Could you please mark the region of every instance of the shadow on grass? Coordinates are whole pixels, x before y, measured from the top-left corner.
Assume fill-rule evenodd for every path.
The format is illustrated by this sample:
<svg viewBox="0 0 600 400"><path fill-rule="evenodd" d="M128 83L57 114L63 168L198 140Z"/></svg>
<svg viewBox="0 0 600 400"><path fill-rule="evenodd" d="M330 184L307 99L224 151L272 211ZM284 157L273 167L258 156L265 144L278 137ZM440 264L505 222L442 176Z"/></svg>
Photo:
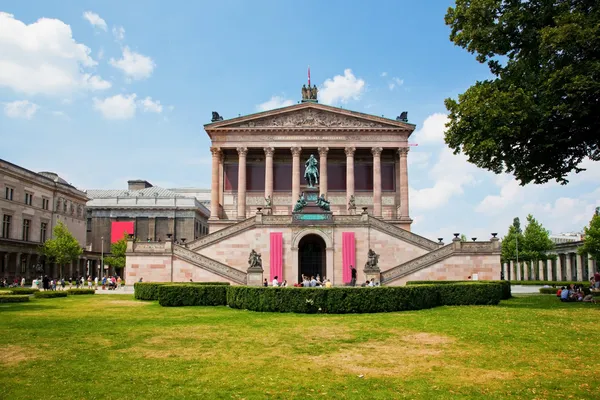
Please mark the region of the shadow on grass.
<svg viewBox="0 0 600 400"><path fill-rule="evenodd" d="M511 299L502 301L498 307L509 308L517 308L540 309L552 310L557 309L580 309L585 308L596 309L600 308L600 303L578 302L562 302L554 295L530 295L526 296L522 296L512 297Z"/></svg>
<svg viewBox="0 0 600 400"><path fill-rule="evenodd" d="M47 304L49 305L43 304L45 305L33 303L7 303L5 304L0 304L0 313L9 312L14 312L36 310L47 310L59 308L59 307L53 305Z"/></svg>

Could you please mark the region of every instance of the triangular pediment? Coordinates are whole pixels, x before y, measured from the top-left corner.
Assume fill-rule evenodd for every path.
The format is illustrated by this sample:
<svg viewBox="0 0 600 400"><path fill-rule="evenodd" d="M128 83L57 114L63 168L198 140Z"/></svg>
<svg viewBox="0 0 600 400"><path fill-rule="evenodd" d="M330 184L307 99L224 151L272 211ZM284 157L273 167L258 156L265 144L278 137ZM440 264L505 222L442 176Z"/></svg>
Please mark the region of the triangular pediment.
<svg viewBox="0 0 600 400"><path fill-rule="evenodd" d="M273 128L307 128L311 129L322 128L375 128L398 129L410 131L414 130L414 125L404 122L338 108L314 103L303 103L291 106L227 120L215 122L204 126L208 130L232 129Z"/></svg>

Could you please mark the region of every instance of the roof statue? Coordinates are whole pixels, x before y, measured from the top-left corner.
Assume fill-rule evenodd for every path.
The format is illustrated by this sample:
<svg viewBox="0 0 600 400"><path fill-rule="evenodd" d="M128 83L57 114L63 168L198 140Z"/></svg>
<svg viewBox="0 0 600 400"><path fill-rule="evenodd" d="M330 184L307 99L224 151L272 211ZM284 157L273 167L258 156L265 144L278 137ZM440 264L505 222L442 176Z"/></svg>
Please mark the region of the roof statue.
<svg viewBox="0 0 600 400"><path fill-rule="evenodd" d="M223 117L218 114L220 113L213 111L212 113L212 117L211 122L223 121Z"/></svg>
<svg viewBox="0 0 600 400"><path fill-rule="evenodd" d="M302 90L302 102L308 102L306 101L314 102L318 102L317 97L318 93L318 89L316 85L311 86L310 79L310 66L308 69L308 87L305 85L303 85Z"/></svg>

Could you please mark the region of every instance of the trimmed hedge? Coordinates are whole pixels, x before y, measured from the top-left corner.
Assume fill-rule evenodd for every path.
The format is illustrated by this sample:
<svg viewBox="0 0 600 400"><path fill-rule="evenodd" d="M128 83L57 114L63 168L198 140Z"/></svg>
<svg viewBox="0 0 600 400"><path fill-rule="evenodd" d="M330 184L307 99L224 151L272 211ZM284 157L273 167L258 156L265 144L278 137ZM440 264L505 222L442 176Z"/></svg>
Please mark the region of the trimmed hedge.
<svg viewBox="0 0 600 400"><path fill-rule="evenodd" d="M0 303L14 303L27 302L31 299L29 295L8 295L0 294Z"/></svg>
<svg viewBox="0 0 600 400"><path fill-rule="evenodd" d="M388 312L425 309L445 305L498 304L502 296L502 286L497 283L471 283L467 284L429 285L424 284L398 287L382 287L368 288L342 287L325 289L254 287L237 286L227 288L227 305L232 308L245 309L264 312L329 313L339 314L348 313L367 313Z"/></svg>
<svg viewBox="0 0 600 400"><path fill-rule="evenodd" d="M69 296L72 295L91 295L95 294L95 290L91 289L69 289L65 291Z"/></svg>
<svg viewBox="0 0 600 400"><path fill-rule="evenodd" d="M483 281L466 281L408 281L405 285L414 285L433 284L437 285L460 284L468 284L475 283L473 284L482 283L497 283L501 284L502 290L502 295L501 299L505 300L512 298L511 289L511 282L505 280Z"/></svg>
<svg viewBox="0 0 600 400"><path fill-rule="evenodd" d="M590 283L589 281L585 282L579 281L511 281L511 285L537 285L542 286L547 285L551 286L554 285L558 287L558 288L572 284L579 285L589 285Z"/></svg>
<svg viewBox="0 0 600 400"><path fill-rule="evenodd" d="M555 288L540 288L539 291L540 294L551 294L556 295L557 291L561 289L561 287L557 287ZM585 295L592 293L589 288L590 287L585 287L584 286L583 291Z"/></svg>
<svg viewBox="0 0 600 400"><path fill-rule="evenodd" d="M202 286L206 285L215 286L230 286L229 282L138 282L134 284L134 298L140 300L158 300L158 287L166 285L190 285L192 286L197 285Z"/></svg>
<svg viewBox="0 0 600 400"><path fill-rule="evenodd" d="M5 295L3 294L10 295L26 295L33 294L40 291L39 290L39 289L34 288L16 287L14 288L7 288L3 289L0 291L0 295Z"/></svg>
<svg viewBox="0 0 600 400"><path fill-rule="evenodd" d="M213 306L226 305L226 294L228 289L226 285L179 285L162 285L158 286L158 300L160 305L165 307L188 306Z"/></svg>
<svg viewBox="0 0 600 400"><path fill-rule="evenodd" d="M67 297L67 292L65 291L39 291L34 294L34 297L39 298L52 298Z"/></svg>

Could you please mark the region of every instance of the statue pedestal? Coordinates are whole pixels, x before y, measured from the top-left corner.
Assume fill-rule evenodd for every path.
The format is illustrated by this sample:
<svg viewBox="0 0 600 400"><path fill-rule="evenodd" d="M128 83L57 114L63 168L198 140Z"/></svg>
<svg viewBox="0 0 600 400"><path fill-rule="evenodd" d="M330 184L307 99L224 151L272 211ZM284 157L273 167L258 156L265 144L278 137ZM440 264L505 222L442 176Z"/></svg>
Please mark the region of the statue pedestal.
<svg viewBox="0 0 600 400"><path fill-rule="evenodd" d="M373 278L375 283L380 282L381 278L381 274L379 269L369 269L365 268L363 271L367 280L371 281Z"/></svg>
<svg viewBox="0 0 600 400"><path fill-rule="evenodd" d="M333 215L331 211L325 211L316 204L319 197L319 187L305 187L302 188L307 205L300 211L296 212L292 212L292 217L293 223L305 224L324 223L333 223Z"/></svg>
<svg viewBox="0 0 600 400"><path fill-rule="evenodd" d="M263 214L266 215L272 215L272 207L267 206L263 208Z"/></svg>
<svg viewBox="0 0 600 400"><path fill-rule="evenodd" d="M261 268L248 268L247 273L247 285L250 286L262 286L263 282L263 269Z"/></svg>

